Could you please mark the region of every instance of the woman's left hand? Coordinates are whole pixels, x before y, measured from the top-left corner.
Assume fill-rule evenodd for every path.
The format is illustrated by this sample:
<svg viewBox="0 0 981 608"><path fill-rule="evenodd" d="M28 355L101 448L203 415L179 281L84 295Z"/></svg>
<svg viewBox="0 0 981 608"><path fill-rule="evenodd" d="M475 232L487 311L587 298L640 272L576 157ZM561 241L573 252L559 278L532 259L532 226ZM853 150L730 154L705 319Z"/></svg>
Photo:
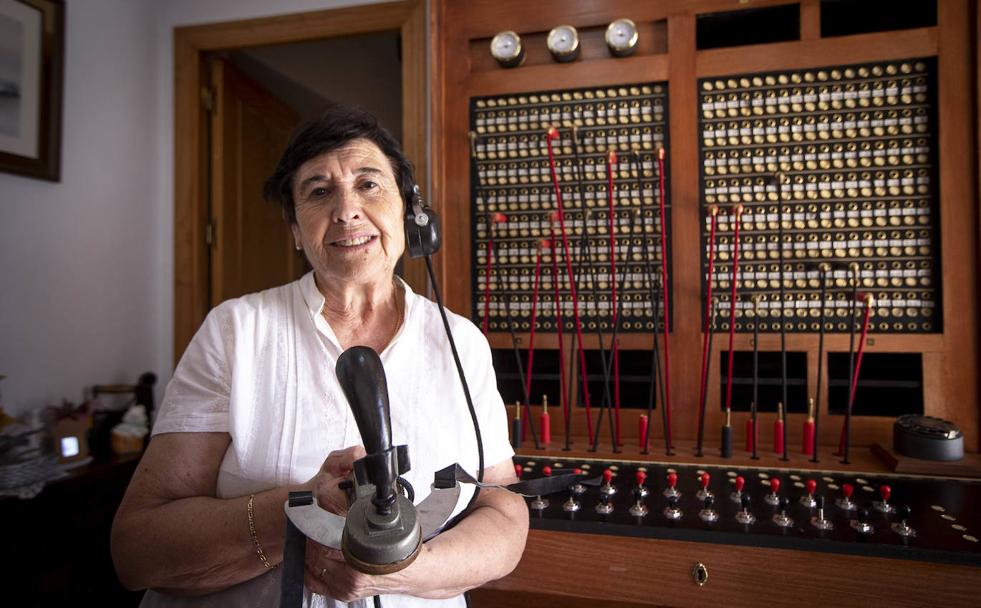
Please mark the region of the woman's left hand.
<svg viewBox="0 0 981 608"><path fill-rule="evenodd" d="M328 548L308 540L308 545L305 578L305 584L312 592L346 602L367 598L376 595L398 592L399 573L384 575L369 575L356 570L346 563L340 550Z"/></svg>

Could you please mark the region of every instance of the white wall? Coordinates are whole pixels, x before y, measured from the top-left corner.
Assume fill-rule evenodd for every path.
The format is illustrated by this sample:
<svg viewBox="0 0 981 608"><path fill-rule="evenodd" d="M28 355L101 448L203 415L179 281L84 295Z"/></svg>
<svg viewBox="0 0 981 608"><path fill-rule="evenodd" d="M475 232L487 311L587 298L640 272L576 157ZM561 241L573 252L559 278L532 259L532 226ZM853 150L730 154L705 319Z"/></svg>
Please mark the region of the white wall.
<svg viewBox="0 0 981 608"><path fill-rule="evenodd" d="M172 27L370 3L356 0L168 0L75 0L66 3L66 39L61 183L51 183L0 173L0 373L9 376L0 386L7 412L20 412L64 399L80 400L84 387L95 383L132 382L145 370L159 375L158 400L172 370L173 282L173 106Z"/></svg>
<svg viewBox="0 0 981 608"><path fill-rule="evenodd" d="M0 372L9 376L0 386L7 411L18 411L68 399L79 401L85 384L134 381L143 370L162 370L166 327L161 321L170 289L159 252L164 248L160 205L161 177L158 171L155 118L161 105L155 92L156 32L151 2L92 1L66 3L66 20L61 183L53 183L0 173Z"/></svg>

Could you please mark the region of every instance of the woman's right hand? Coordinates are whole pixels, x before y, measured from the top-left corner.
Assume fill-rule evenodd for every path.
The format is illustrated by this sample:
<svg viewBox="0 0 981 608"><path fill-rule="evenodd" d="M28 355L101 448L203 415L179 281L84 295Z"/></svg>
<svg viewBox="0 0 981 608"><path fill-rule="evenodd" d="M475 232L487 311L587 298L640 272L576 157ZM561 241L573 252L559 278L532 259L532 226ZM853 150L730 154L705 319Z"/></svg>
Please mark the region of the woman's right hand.
<svg viewBox="0 0 981 608"><path fill-rule="evenodd" d="M320 507L332 513L343 515L347 512L349 506L347 493L338 486L345 480L350 479L353 468L353 462L365 456L366 452L363 446L359 445L333 451L328 455L317 474L304 485L314 494Z"/></svg>

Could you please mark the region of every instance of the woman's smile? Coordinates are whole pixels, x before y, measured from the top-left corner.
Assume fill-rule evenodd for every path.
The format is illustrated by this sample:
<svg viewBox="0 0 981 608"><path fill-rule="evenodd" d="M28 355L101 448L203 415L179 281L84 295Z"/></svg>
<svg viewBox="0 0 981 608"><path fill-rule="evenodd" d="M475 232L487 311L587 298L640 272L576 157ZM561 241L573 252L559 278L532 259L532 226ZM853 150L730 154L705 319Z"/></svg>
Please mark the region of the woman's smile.
<svg viewBox="0 0 981 608"><path fill-rule="evenodd" d="M367 249L375 243L378 239L378 234L373 235L359 235L343 237L339 239L330 242L329 245L332 247L342 251L349 252Z"/></svg>

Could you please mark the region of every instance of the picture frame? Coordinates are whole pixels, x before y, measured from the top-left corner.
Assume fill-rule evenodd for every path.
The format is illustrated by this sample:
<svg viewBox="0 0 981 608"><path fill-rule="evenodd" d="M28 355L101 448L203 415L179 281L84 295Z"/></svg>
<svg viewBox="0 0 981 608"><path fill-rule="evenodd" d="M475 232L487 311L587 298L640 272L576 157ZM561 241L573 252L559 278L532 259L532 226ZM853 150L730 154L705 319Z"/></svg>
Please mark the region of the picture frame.
<svg viewBox="0 0 981 608"><path fill-rule="evenodd" d="M0 0L0 171L57 182L60 178L64 40L64 0Z"/></svg>

